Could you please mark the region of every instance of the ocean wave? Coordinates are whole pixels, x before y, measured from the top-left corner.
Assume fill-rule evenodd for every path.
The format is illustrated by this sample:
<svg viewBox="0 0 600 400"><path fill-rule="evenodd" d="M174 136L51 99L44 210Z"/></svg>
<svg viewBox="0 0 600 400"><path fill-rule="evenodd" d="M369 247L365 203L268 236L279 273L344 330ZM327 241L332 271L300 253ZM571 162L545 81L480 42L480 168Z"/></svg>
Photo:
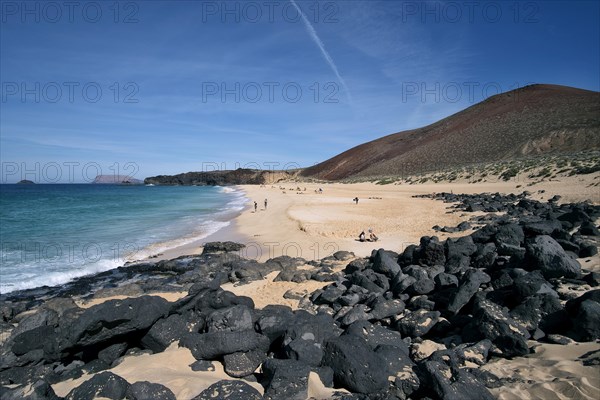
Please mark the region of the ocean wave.
<svg viewBox="0 0 600 400"><path fill-rule="evenodd" d="M221 186L223 187L219 187L219 191L223 193L232 193L239 192L239 190L232 187L226 186Z"/></svg>
<svg viewBox="0 0 600 400"><path fill-rule="evenodd" d="M85 265L80 268L67 271L57 271L34 276L30 276L26 279L22 279L16 282L7 282L5 278L0 284L0 294L4 294L20 290L31 289L44 286L55 286L64 284L74 279L107 271L118 267L124 265L124 260L115 260L105 259L91 264Z"/></svg>
<svg viewBox="0 0 600 400"><path fill-rule="evenodd" d="M126 257L126 261L131 262L146 259L154 255L165 251L183 246L203 239L230 225L230 221L208 221L201 224L201 229L191 234L178 238L155 243L153 243Z"/></svg>

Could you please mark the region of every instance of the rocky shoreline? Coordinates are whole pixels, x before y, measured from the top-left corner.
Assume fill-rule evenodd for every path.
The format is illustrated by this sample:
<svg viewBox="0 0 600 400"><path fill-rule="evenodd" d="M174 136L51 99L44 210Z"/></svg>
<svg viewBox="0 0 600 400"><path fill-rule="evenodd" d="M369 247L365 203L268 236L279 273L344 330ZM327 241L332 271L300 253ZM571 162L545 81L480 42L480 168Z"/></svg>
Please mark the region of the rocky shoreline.
<svg viewBox="0 0 600 400"><path fill-rule="evenodd" d="M87 374L96 374L66 395L65 399L91 399L97 396L112 399L175 399L174 393L165 386L149 382L129 382L109 370L129 355L163 352L174 342L190 350L196 361L191 370L209 369L211 360L222 362L230 380L222 380L196 395L195 399L307 399L309 373L316 373L327 387L341 388L334 399L492 399L489 389L511 383L478 368L495 358L523 357L531 352L531 341L562 344L600 340L600 275L581 266L577 259L596 256L600 234L595 223L600 216L600 207L588 203L559 204L556 196L545 203L529 199L527 192L520 195L439 193L425 197L454 204L450 212L463 213L477 230L464 237L442 241L430 236L398 253L382 249L363 259L343 250L316 262L283 256L261 263L238 256L244 245L225 241L207 244L202 255L180 257L174 260L138 263L74 281L60 287L32 289L0 296L0 335L2 339L0 371L1 399L58 399L51 385ZM299 297L299 310L275 304L258 310L250 297L238 296L221 288L224 283L244 284L259 280L276 271L278 280L331 282L327 287ZM89 299L116 295L128 296L121 300L111 300L83 309L72 298ZM151 293L187 291L186 296L172 303ZM600 365L598 351L581 360L584 365ZM264 395L246 382L258 382L264 389ZM466 225L438 229L470 230Z"/></svg>

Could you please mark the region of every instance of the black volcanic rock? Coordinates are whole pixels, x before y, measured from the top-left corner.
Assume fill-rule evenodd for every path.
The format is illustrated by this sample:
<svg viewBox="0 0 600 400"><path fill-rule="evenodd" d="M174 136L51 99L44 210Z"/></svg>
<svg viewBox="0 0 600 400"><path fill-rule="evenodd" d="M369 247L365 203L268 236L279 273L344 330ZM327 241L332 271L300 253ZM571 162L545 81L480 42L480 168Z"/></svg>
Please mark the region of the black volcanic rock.
<svg viewBox="0 0 600 400"><path fill-rule="evenodd" d="M79 386L71 391L65 398L67 400L93 400L98 397L114 400L119 400L124 399L130 385L126 380L110 372L101 372L90 379L84 382Z"/></svg>
<svg viewBox="0 0 600 400"><path fill-rule="evenodd" d="M334 372L335 382L340 385L352 391L365 394L378 392L387 386L387 367L386 362L369 347L364 339L354 335L344 335L326 342L324 350L323 364L332 368Z"/></svg>
<svg viewBox="0 0 600 400"><path fill-rule="evenodd" d="M258 391L247 383L239 380L222 380L211 385L191 400L213 400L217 399L222 400L262 400L263 398Z"/></svg>
<svg viewBox="0 0 600 400"><path fill-rule="evenodd" d="M142 338L141 342L144 347L155 352L159 352L163 351L173 342L179 340L189 333L199 332L204 326L204 322L200 315L195 312L188 312L183 315L173 314L166 318L159 319Z"/></svg>
<svg viewBox="0 0 600 400"><path fill-rule="evenodd" d="M465 370L457 368L452 361L426 361L419 365L418 371L418 375L421 381L424 394L434 396L434 398L448 400L493 400L494 398L484 385L479 382L474 376Z"/></svg>
<svg viewBox="0 0 600 400"><path fill-rule="evenodd" d="M466 305L479 289L482 284L490 282L491 279L489 275L477 269L472 269L467 271L461 281L461 283L458 289L450 299L447 309L449 311L456 314L460 309Z"/></svg>
<svg viewBox="0 0 600 400"><path fill-rule="evenodd" d="M147 400L151 399L156 400L176 400L175 396L171 390L163 385L155 383L151 383L146 381L139 381L130 385L126 393L126 400Z"/></svg>
<svg viewBox="0 0 600 400"><path fill-rule="evenodd" d="M263 364L262 368L265 381L265 398L272 400L305 400L308 396L308 383L310 368L305 364L301 362L293 360L267 359Z"/></svg>
<svg viewBox="0 0 600 400"><path fill-rule="evenodd" d="M397 262L386 252L382 249L377 251L377 252L373 260L373 264L372 269L376 272L386 275L390 280L397 274L402 271Z"/></svg>
<svg viewBox="0 0 600 400"><path fill-rule="evenodd" d="M191 350L192 354L196 359L213 360L223 355L249 351L259 349L266 352L268 350L270 341L267 337L257 333L252 330L244 331L222 331L200 334L189 334L183 337L180 342L180 346L185 347Z"/></svg>
<svg viewBox="0 0 600 400"><path fill-rule="evenodd" d="M545 235L541 235L535 237L531 242L527 244L527 261L532 269L540 269L545 278L554 278L558 277L575 278L580 277L581 273L581 267L578 261L569 256L557 242L552 237Z"/></svg>
<svg viewBox="0 0 600 400"><path fill-rule="evenodd" d="M40 379L30 384L9 388L4 386L0 386L0 398L3 400L56 400L63 399L58 397L48 382L42 379Z"/></svg>
<svg viewBox="0 0 600 400"><path fill-rule="evenodd" d="M523 325L511 318L507 311L498 305L486 299L479 297L475 302L474 309L473 321L466 326L462 332L463 339L470 341L477 341L483 339L489 339L503 352L504 357L522 356L529 353L529 349L526 341L530 336L527 330Z"/></svg>
<svg viewBox="0 0 600 400"><path fill-rule="evenodd" d="M239 378L245 377L253 373L267 357L266 352L258 349L245 352L239 352L225 355L223 358L224 369L227 374L232 377Z"/></svg>
<svg viewBox="0 0 600 400"><path fill-rule="evenodd" d="M169 301L157 296L143 296L136 298L130 298L122 300L110 300L85 310L78 318L73 321L67 334L67 341L68 347L75 346L88 346L107 341L115 337L144 331L149 328L160 318L168 314L170 307Z"/></svg>
<svg viewBox="0 0 600 400"><path fill-rule="evenodd" d="M418 310L413 312L407 313L404 317L397 321L396 327L403 335L413 337L420 337L424 335L438 322L440 315L439 311Z"/></svg>

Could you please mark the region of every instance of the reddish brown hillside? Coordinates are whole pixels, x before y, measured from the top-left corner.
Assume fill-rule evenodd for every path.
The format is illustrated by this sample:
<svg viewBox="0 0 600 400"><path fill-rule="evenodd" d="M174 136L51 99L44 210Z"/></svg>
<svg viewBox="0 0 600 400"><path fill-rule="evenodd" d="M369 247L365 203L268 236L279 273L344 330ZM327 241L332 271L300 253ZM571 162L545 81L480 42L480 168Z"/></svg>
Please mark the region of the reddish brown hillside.
<svg viewBox="0 0 600 400"><path fill-rule="evenodd" d="M303 176L332 180L362 177L400 176L471 164L519 158L530 155L549 154L566 154L579 151L600 148L600 93L591 91L556 85L533 85L497 95L426 127L392 134L358 146L303 171Z"/></svg>

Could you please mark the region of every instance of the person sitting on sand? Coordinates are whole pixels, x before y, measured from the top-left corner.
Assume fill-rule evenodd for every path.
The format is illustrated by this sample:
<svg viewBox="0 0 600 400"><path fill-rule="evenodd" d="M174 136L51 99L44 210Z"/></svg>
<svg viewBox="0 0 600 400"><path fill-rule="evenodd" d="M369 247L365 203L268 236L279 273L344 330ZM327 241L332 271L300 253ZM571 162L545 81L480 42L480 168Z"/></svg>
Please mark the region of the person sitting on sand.
<svg viewBox="0 0 600 400"><path fill-rule="evenodd" d="M360 242L364 242L366 241L365 237L365 233L363 230L359 235L359 240Z"/></svg>
<svg viewBox="0 0 600 400"><path fill-rule="evenodd" d="M378 237L375 234L371 228L369 228L369 241L374 242L378 241Z"/></svg>

